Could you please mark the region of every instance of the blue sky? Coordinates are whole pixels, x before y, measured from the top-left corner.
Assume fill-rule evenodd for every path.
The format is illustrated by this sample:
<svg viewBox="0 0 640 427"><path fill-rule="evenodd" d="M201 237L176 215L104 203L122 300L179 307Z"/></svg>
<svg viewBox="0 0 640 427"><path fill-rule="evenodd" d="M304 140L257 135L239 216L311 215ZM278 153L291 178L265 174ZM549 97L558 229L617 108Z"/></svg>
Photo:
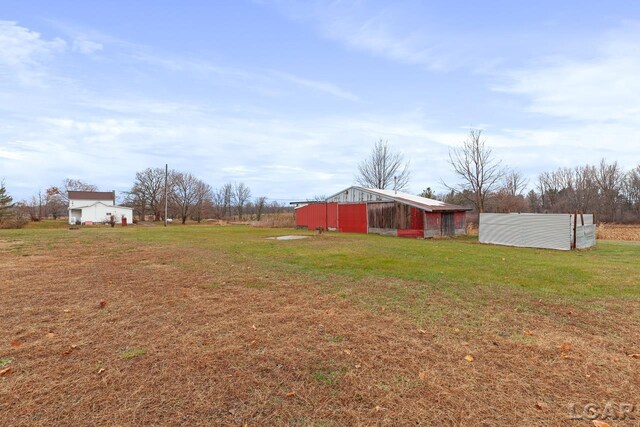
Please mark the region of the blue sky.
<svg viewBox="0 0 640 427"><path fill-rule="evenodd" d="M496 156L531 179L544 170L598 161L602 156L630 169L640 162L640 2L565 1L493 2L241 1L43 1L3 0L0 4L0 176L16 199L24 198L68 177L92 182L104 190L126 191L138 170L165 165L195 174L216 188L228 181L244 181L258 195L284 201L333 193L353 183L357 165L378 138L385 139L411 161L411 192L419 192L427 186L443 191L442 181L456 181L446 161L449 148L460 144L470 127L482 128Z"/></svg>

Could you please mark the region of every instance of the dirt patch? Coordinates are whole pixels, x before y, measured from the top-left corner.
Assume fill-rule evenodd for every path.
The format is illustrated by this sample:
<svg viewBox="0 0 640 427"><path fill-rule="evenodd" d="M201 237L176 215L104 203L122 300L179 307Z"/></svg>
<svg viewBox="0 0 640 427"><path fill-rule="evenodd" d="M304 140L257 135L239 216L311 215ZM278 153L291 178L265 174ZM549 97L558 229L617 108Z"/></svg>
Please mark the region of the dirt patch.
<svg viewBox="0 0 640 427"><path fill-rule="evenodd" d="M20 240L0 240L0 250L6 249L10 249L23 244L24 242Z"/></svg>
<svg viewBox="0 0 640 427"><path fill-rule="evenodd" d="M281 236L273 237L269 237L266 239L277 240L284 240L282 241L291 240L297 240L309 238L311 236L301 235L285 235Z"/></svg>

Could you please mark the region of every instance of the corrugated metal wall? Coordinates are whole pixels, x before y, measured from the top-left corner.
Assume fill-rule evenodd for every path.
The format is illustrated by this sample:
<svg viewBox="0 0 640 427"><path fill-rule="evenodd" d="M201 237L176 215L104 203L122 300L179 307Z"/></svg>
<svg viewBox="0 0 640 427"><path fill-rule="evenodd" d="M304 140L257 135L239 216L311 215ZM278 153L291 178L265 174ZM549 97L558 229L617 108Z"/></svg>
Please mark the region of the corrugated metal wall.
<svg viewBox="0 0 640 427"><path fill-rule="evenodd" d="M393 202L394 200L390 198L372 194L358 189L350 188L328 199L329 202L348 203L373 202L376 201L388 201Z"/></svg>
<svg viewBox="0 0 640 427"><path fill-rule="evenodd" d="M340 232L367 233L367 207L365 203L361 203L357 204L338 204L338 228Z"/></svg>
<svg viewBox="0 0 640 427"><path fill-rule="evenodd" d="M596 227L593 223L593 214L586 214L584 215L578 215L576 219L577 219L576 234L576 249L582 249L587 248L595 246L596 242L595 241ZM574 218L575 217L571 216L572 226ZM573 232L573 226L572 228L572 234Z"/></svg>
<svg viewBox="0 0 640 427"><path fill-rule="evenodd" d="M573 231L572 222L573 215L567 214L509 214L481 213L480 217L479 232L479 242L484 243L524 247L542 248L564 250L570 250L572 246L572 235ZM582 242L576 247L583 248L593 246L595 242L595 226L592 231L586 223L587 219L585 214L585 226L579 225L580 230L576 235ZM594 219L590 216L591 224Z"/></svg>
<svg viewBox="0 0 640 427"><path fill-rule="evenodd" d="M329 228L336 229L337 227L337 203L312 203L298 208L295 210L296 226L301 227L306 227L310 230L314 230L321 226L324 230Z"/></svg>

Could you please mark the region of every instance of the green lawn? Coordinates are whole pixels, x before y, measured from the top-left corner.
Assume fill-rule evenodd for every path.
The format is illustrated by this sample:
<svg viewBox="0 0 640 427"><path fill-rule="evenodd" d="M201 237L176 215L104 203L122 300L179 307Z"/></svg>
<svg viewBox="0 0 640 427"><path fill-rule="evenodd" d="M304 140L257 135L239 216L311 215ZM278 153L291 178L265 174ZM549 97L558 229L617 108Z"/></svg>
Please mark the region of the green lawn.
<svg viewBox="0 0 640 427"><path fill-rule="evenodd" d="M88 227L75 231L48 228L4 231L0 235L20 239L39 239L59 242L76 238L89 241L99 236L116 236L129 250L135 250L135 242L166 245L176 250L182 246L205 249L204 256L220 252L235 258L238 262L249 261L266 268L318 277L342 276L357 280L372 278L399 279L415 282L416 290L433 288L456 295L476 287L495 288L509 288L538 298L579 300L605 297L640 298L640 242L599 241L595 249L571 252L495 246L479 244L475 238L461 238L446 240L422 240L342 233L328 233L317 235L307 231L284 229L261 229L244 226L210 226L130 227L126 228ZM266 238L285 234L303 234L311 237L303 240L277 241Z"/></svg>

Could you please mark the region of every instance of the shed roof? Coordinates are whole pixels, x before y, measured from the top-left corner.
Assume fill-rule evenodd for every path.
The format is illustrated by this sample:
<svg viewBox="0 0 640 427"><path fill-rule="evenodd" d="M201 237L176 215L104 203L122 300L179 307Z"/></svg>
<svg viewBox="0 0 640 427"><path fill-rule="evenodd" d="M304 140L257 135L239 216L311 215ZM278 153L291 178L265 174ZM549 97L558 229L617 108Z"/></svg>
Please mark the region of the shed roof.
<svg viewBox="0 0 640 427"><path fill-rule="evenodd" d="M68 191L68 198L71 200L115 200L115 191L105 192L83 191Z"/></svg>
<svg viewBox="0 0 640 427"><path fill-rule="evenodd" d="M329 199L339 195L343 192L352 189L356 189L391 200L401 203L407 204L429 212L434 211L467 211L473 209L466 207L446 203L438 200L422 197L407 193L399 192L392 190L365 188L358 186L352 186L327 198Z"/></svg>

